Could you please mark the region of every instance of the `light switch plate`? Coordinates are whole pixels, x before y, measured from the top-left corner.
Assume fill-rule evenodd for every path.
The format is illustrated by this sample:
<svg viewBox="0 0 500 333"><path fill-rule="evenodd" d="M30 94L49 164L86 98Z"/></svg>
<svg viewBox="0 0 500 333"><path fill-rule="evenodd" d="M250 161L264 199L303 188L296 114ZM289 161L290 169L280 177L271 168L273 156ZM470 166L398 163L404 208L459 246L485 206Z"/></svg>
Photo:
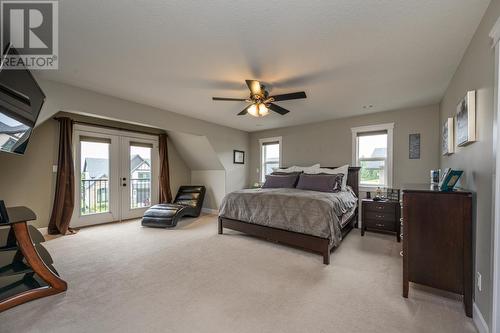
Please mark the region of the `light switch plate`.
<svg viewBox="0 0 500 333"><path fill-rule="evenodd" d="M58 167L57 165L53 165L52 168L53 173L57 173Z"/></svg>

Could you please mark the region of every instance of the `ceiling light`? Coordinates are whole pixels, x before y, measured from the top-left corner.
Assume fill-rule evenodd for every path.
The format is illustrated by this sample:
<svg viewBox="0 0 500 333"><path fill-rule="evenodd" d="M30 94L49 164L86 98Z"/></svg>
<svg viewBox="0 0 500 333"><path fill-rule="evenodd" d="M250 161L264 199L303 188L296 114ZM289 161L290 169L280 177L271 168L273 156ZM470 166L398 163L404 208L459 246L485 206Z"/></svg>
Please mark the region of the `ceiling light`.
<svg viewBox="0 0 500 333"><path fill-rule="evenodd" d="M256 104L254 104L250 106L247 111L248 111L249 114L255 117L256 117L260 116L258 114L258 110Z"/></svg>
<svg viewBox="0 0 500 333"><path fill-rule="evenodd" d="M269 114L269 111L267 107L263 104L259 104L259 116L265 116Z"/></svg>
<svg viewBox="0 0 500 333"><path fill-rule="evenodd" d="M257 103L250 106L247 110L249 114L255 117L261 117L265 116L269 114L269 110L268 109L265 105L261 103Z"/></svg>

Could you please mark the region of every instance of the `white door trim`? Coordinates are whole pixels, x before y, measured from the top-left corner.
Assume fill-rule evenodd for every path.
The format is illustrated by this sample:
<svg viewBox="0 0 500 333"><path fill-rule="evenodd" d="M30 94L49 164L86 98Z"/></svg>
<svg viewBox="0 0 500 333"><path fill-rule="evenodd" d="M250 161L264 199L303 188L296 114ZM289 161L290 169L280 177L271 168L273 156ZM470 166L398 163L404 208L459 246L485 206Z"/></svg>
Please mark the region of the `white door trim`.
<svg viewBox="0 0 500 333"><path fill-rule="evenodd" d="M79 227L116 221L120 219L119 213L119 206L120 202L118 196L120 190L118 186L119 166L116 162L119 158L119 137L108 133L99 133L78 128L75 126L73 133L73 140L74 154L73 159L75 162L74 166L75 182L75 204L71 220L70 227ZM109 212L105 213L98 213L86 215L81 215L80 198L80 185L79 178L81 174L81 159L80 148L81 150L80 139L81 136L110 139L109 152L109 175L108 179L109 193Z"/></svg>
<svg viewBox="0 0 500 333"><path fill-rule="evenodd" d="M79 227L110 222L121 221L125 219L136 218L142 216L146 208L129 209L130 205L129 185L130 169L130 165L129 146L131 142L144 143L152 144L153 147L151 157L151 205L158 203L159 197L159 184L157 180L159 175L158 136L129 131L89 125L76 124L73 129L73 140L75 168L75 181L79 176L81 171L80 152L80 136L84 136L100 138L105 138L111 140L109 162L110 173L109 178L109 213L99 213L82 216L80 212L80 183L75 183L75 206L71 222L71 227ZM126 190L122 188L122 180L123 176L127 179L126 184Z"/></svg>
<svg viewBox="0 0 500 333"><path fill-rule="evenodd" d="M494 159L493 178L493 193L492 197L493 209L493 216L492 233L493 237L492 242L492 263L493 279L491 328L491 333L496 333L500 332L500 176L500 146L499 142L500 134L500 123L499 125L500 113L499 82L500 78L500 52L499 48L500 32L500 17L496 22L490 33L492 40L492 45L495 49L495 60L494 105L495 110L494 114L493 131L493 155Z"/></svg>
<svg viewBox="0 0 500 333"><path fill-rule="evenodd" d="M152 145L151 156L151 205L159 203L159 182L155 181L159 176L159 165L158 142L158 137L148 139L128 136L122 136L120 146L122 150L121 153L121 163L122 168L120 177L125 177L127 182L120 182L120 186L122 186L121 201L122 208L120 206L121 218L122 220L142 217L149 206L144 208L130 208L130 184L131 186L130 177L130 152L129 148L131 143L143 143ZM126 189L123 188L122 184L126 184Z"/></svg>

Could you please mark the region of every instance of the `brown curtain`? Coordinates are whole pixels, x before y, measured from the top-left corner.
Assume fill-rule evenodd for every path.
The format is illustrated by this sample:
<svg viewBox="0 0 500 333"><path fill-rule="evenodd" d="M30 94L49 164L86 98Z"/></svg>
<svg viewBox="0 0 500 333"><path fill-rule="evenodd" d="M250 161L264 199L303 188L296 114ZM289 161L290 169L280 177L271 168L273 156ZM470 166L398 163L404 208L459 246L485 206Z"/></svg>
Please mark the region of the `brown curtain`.
<svg viewBox="0 0 500 333"><path fill-rule="evenodd" d="M70 222L74 207L75 201L74 166L72 150L73 120L64 117L58 119L60 130L59 143L58 164L56 186L53 208L48 228L48 234L65 234L69 232L74 232L69 227Z"/></svg>
<svg viewBox="0 0 500 333"><path fill-rule="evenodd" d="M160 203L170 203L172 200L172 196L170 188L169 167L168 157L167 134L160 134L159 139L159 148L160 170L160 174L159 178L160 184L159 195L159 199Z"/></svg>

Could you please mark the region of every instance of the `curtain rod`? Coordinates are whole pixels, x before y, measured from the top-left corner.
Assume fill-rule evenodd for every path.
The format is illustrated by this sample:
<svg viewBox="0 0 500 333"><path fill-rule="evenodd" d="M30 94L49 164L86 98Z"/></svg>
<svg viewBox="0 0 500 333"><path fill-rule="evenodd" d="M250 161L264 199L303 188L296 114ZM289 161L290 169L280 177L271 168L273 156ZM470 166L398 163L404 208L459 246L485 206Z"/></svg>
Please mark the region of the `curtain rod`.
<svg viewBox="0 0 500 333"><path fill-rule="evenodd" d="M166 133L166 131L163 132L165 133L153 133L145 131L138 130L126 129L115 126L98 124L93 123L89 122L73 120L72 118L73 123L77 124L86 125L97 127L113 129L124 131L133 132L142 134L153 135L158 135ZM72 119L69 117L53 117L54 120L58 120L63 118L67 118Z"/></svg>

